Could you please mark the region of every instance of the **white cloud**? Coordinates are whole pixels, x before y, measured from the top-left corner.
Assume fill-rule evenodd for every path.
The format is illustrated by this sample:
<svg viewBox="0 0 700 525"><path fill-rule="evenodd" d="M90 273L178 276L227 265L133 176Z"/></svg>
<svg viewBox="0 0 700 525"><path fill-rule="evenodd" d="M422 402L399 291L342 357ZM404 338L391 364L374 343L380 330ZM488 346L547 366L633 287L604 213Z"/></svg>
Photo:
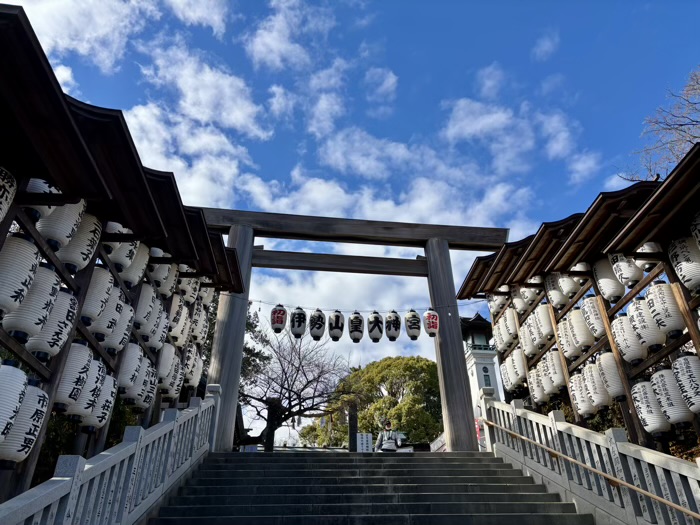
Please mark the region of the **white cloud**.
<svg viewBox="0 0 700 525"><path fill-rule="evenodd" d="M160 17L157 0L96 0L76 2L69 0L34 0L22 4L47 55L62 57L70 53L76 53L98 66L102 72L109 73L115 70L119 61L123 57L128 41L143 30L151 21Z"/></svg>
<svg viewBox="0 0 700 525"><path fill-rule="evenodd" d="M539 92L542 96L546 96L551 94L561 88L564 84L565 80L565 75L557 73L549 75L542 80L539 88Z"/></svg>
<svg viewBox="0 0 700 525"><path fill-rule="evenodd" d="M561 112L546 113L537 113L536 120L540 127L542 133L547 140L545 149L547 156L550 160L557 159L563 159L572 153L575 147L575 140L571 128L574 124L570 123L566 115Z"/></svg>
<svg viewBox="0 0 700 525"><path fill-rule="evenodd" d="M537 61L546 61L556 52L559 46L560 40L558 31L550 30L538 38L531 51L531 57Z"/></svg>
<svg viewBox="0 0 700 525"><path fill-rule="evenodd" d="M341 58L335 58L331 66L325 69L313 73L309 81L309 86L312 91L338 90L343 86L345 73L350 66L348 62Z"/></svg>
<svg viewBox="0 0 700 525"><path fill-rule="evenodd" d="M72 91L76 89L78 85L74 78L72 68L61 64L54 66L53 69L56 77L64 92L68 94Z"/></svg>
<svg viewBox="0 0 700 525"><path fill-rule="evenodd" d="M442 134L449 142L456 142L478 138L499 133L511 125L514 119L514 115L512 110L503 106L489 104L466 98L458 99L453 105L450 116Z"/></svg>
<svg viewBox="0 0 700 525"><path fill-rule="evenodd" d="M621 177L627 174L624 173L620 173L609 176L604 182L604 191L614 191L622 189L627 187L634 183L633 181L627 180Z"/></svg>
<svg viewBox="0 0 700 525"><path fill-rule="evenodd" d="M292 116L297 100L297 96L287 90L283 87L278 85L273 85L268 90L271 96L268 100L268 104L271 114L277 118L288 118Z"/></svg>
<svg viewBox="0 0 700 525"><path fill-rule="evenodd" d="M477 87L479 94L482 98L493 99L497 98L501 88L505 79L505 74L502 68L497 62L493 62L493 63L479 70L476 75Z"/></svg>
<svg viewBox="0 0 700 525"><path fill-rule="evenodd" d="M580 153L574 154L567 163L569 171L569 183L573 185L579 185L589 180L591 176L595 175L600 170L601 157L600 153L586 151Z"/></svg>
<svg viewBox="0 0 700 525"><path fill-rule="evenodd" d="M329 10L322 8L307 6L299 0L271 0L270 5L274 12L259 23L256 30L251 34L246 35L244 39L246 52L256 68L263 67L278 71L290 67L294 69L299 69L310 65L311 59L308 51L296 39L303 33L315 33L326 34L336 22Z"/></svg>
<svg viewBox="0 0 700 525"><path fill-rule="evenodd" d="M322 93L317 99L311 111L307 128L308 132L315 136L318 139L328 135L335 129L335 121L345 113L345 109L342 97L335 93Z"/></svg>
<svg viewBox="0 0 700 525"><path fill-rule="evenodd" d="M223 68L208 64L203 58L187 48L181 38L167 44L161 41L157 41L142 49L152 57L152 65L142 68L145 78L155 85L175 89L179 96L178 103L179 111L188 117L201 123L211 123L235 130L252 138L263 139L269 138L272 132L263 128L258 121L262 108L253 101L250 89L242 78L234 75Z"/></svg>
<svg viewBox="0 0 700 525"><path fill-rule="evenodd" d="M363 80L367 91L366 97L369 102L386 103L392 102L395 98L398 85L398 76L393 73L389 68L379 68L375 67L368 69Z"/></svg>
<svg viewBox="0 0 700 525"><path fill-rule="evenodd" d="M219 38L223 37L225 30L229 4L228 0L198 0L194 2L187 0L164 0L166 5L172 10L176 17L187 25L200 25L210 27L215 35Z"/></svg>

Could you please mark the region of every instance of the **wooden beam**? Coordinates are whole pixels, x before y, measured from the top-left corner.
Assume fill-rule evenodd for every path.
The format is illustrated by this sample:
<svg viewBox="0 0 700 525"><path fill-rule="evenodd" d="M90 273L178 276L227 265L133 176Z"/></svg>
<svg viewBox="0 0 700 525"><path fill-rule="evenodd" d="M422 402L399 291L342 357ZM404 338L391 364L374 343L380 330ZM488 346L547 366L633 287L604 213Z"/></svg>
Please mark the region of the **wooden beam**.
<svg viewBox="0 0 700 525"><path fill-rule="evenodd" d="M451 249L480 250L486 251L500 249L507 240L508 229L404 223L280 214L209 208L203 208L204 213L208 226L224 233L233 225L246 225L252 228L256 237L265 237L314 241L337 242L424 247L428 240L432 238L446 239Z"/></svg>
<svg viewBox="0 0 700 525"><path fill-rule="evenodd" d="M253 250L252 267L316 271L324 271L371 274L424 277L428 276L427 260L418 260L391 258L311 253L290 252L263 250Z"/></svg>

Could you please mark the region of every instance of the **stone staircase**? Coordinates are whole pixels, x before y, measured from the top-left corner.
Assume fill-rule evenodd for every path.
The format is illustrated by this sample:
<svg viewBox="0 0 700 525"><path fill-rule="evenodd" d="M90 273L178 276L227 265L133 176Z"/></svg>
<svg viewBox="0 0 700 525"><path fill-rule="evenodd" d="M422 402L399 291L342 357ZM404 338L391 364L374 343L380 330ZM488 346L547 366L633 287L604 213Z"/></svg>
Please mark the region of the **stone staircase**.
<svg viewBox="0 0 700 525"><path fill-rule="evenodd" d="M487 452L369 454L341 453L281 452L277 453L211 453L188 482L159 511L158 517L150 518L149 525L178 525L195 524L218 525L375 525L546 525L551 524L594 525L593 516L577 515L573 504L561 502L558 495L547 493L545 487Z"/></svg>

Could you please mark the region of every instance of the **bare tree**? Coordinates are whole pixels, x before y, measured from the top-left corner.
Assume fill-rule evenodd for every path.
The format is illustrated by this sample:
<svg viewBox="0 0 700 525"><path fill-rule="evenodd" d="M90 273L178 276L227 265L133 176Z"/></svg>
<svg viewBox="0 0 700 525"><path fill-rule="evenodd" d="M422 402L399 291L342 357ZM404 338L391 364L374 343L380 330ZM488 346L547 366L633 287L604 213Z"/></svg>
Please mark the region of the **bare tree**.
<svg viewBox="0 0 700 525"><path fill-rule="evenodd" d="M264 443L265 451L273 451L275 431L289 421L304 416L316 416L324 413L326 407L337 395L336 390L339 383L349 372L348 364L344 359L330 351L326 342L316 342L307 337L296 339L286 332L280 335L269 334L263 339L265 343L263 349L269 360L257 374L256 379L241 396L241 402L253 408L259 418L266 422L266 426L256 441Z"/></svg>

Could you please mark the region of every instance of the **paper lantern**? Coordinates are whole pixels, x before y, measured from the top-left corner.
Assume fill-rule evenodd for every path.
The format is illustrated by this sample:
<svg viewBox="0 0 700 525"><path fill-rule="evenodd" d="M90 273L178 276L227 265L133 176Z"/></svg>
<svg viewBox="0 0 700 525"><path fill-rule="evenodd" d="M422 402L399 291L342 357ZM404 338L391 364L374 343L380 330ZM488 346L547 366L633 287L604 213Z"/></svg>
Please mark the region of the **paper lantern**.
<svg viewBox="0 0 700 525"><path fill-rule="evenodd" d="M670 338L675 339L681 336L685 327L685 323L681 314L680 309L673 293L671 285L661 281L655 281L648 290L646 296L647 305L654 320L658 328Z"/></svg>
<svg viewBox="0 0 700 525"><path fill-rule="evenodd" d="M524 284L519 287L519 292L521 297L525 303L529 306L533 304L539 300L540 293L537 292L540 290L533 285L528 285Z"/></svg>
<svg viewBox="0 0 700 525"><path fill-rule="evenodd" d="M158 293L160 293L163 297L167 298L171 297L177 284L177 280L179 275L178 265L174 264L170 264L170 270L167 275L167 277L161 282L160 286L157 286ZM203 304L207 305L206 300L203 300ZM211 292L213 296L213 288L210 288Z"/></svg>
<svg viewBox="0 0 700 525"><path fill-rule="evenodd" d="M611 264L607 258L597 260L593 266L593 275L602 296L611 303L616 303L622 298L625 293L625 287L616 277Z"/></svg>
<svg viewBox="0 0 700 525"><path fill-rule="evenodd" d="M548 402L551 396L545 392L539 368L533 368L528 375L528 385L530 385L530 390L533 400L537 404L542 404Z"/></svg>
<svg viewBox="0 0 700 525"><path fill-rule="evenodd" d="M142 336L143 340L148 343L148 347L154 351L160 347L155 337L158 329L164 316L166 316L162 302L158 299L156 299L155 306L148 322L144 329L144 333Z"/></svg>
<svg viewBox="0 0 700 525"><path fill-rule="evenodd" d="M648 307L646 299L642 297L637 297L629 306L627 312L630 322L642 346L653 352L661 349L665 342L667 335L658 328Z"/></svg>
<svg viewBox="0 0 700 525"><path fill-rule="evenodd" d="M348 322L349 329L349 333L351 340L355 343L359 343L363 336L364 326L364 320L362 316L358 311L354 311L349 317Z"/></svg>
<svg viewBox="0 0 700 525"><path fill-rule="evenodd" d="M68 289L59 289L56 300L46 323L38 335L30 337L26 343L26 349L33 353L40 361L45 362L51 357L55 356L62 349L70 334L77 319L78 301Z"/></svg>
<svg viewBox="0 0 700 525"><path fill-rule="evenodd" d="M513 361L513 355L511 354L506 358L505 362L506 366L506 370L512 390L520 386L521 382L517 374Z"/></svg>
<svg viewBox="0 0 700 525"><path fill-rule="evenodd" d="M105 233L112 234L119 234L124 233L124 228L120 223L109 221L104 227ZM119 241L103 241L103 247L105 252L108 256L120 247L122 243Z"/></svg>
<svg viewBox="0 0 700 525"><path fill-rule="evenodd" d="M616 278L620 283L629 288L633 287L644 277L642 269L637 266L632 258L628 258L620 253L608 254L608 258Z"/></svg>
<svg viewBox="0 0 700 525"><path fill-rule="evenodd" d="M17 188L17 181L11 173L0 166L0 221L3 220L7 213L15 196Z"/></svg>
<svg viewBox="0 0 700 525"><path fill-rule="evenodd" d="M510 339L514 342L518 341L519 337L518 326L518 319L517 314L514 308L507 308L502 317L501 318L503 321L503 326L508 334Z"/></svg>
<svg viewBox="0 0 700 525"><path fill-rule="evenodd" d="M589 264L585 262L579 262L571 268L571 272L586 272L591 273L591 268ZM577 276L575 278L579 285L582 286L588 281L588 278L584 276Z"/></svg>
<svg viewBox="0 0 700 525"><path fill-rule="evenodd" d="M0 444L4 441L13 427L22 403L24 399L28 382L27 375L17 367L18 362L11 360L3 360L0 370Z"/></svg>
<svg viewBox="0 0 700 525"><path fill-rule="evenodd" d="M680 387L676 381L673 372L670 367L666 365L662 365L661 369L654 373L651 378L652 389L666 418L671 424L675 425L692 422L695 415L688 407L683 399Z"/></svg>
<svg viewBox="0 0 700 525"><path fill-rule="evenodd" d="M604 351L599 356L596 362L600 376L604 386L610 397L617 401L623 400L626 396L622 380L619 373L613 353L609 349Z"/></svg>
<svg viewBox="0 0 700 525"><path fill-rule="evenodd" d="M106 307L111 293L114 288L114 279L111 273L107 269L102 266L96 266L93 271L92 275L80 314L82 322L89 327L99 317Z"/></svg>
<svg viewBox="0 0 700 525"><path fill-rule="evenodd" d="M585 322L589 330L597 340L606 334L604 322L599 306L597 298L594 295L588 294L582 303L581 311Z"/></svg>
<svg viewBox="0 0 700 525"><path fill-rule="evenodd" d="M171 333L171 338L177 348L181 348L190 343L189 342L191 331L191 322L188 311L185 307L182 314L183 322L179 324L177 329Z"/></svg>
<svg viewBox="0 0 700 525"><path fill-rule="evenodd" d="M203 361L201 356L197 355L195 365L194 372L191 378L188 383L188 386L196 388L199 385L203 371Z"/></svg>
<svg viewBox="0 0 700 525"><path fill-rule="evenodd" d="M146 393L149 386L150 362L146 356L144 355L141 360L141 364L137 375L132 385L125 388L123 393L120 392L120 397L124 400L124 404L129 405L136 405L136 400L142 398Z"/></svg>
<svg viewBox="0 0 700 525"><path fill-rule="evenodd" d="M176 352L175 347L168 343L165 343L161 349L157 372L160 384L165 380L172 369L174 359L176 359Z"/></svg>
<svg viewBox="0 0 700 525"><path fill-rule="evenodd" d="M579 307L575 307L569 314L569 324L571 340L576 347L582 352L588 350L595 343L595 339L588 326L584 318L584 314Z"/></svg>
<svg viewBox="0 0 700 525"><path fill-rule="evenodd" d="M637 266L645 272L649 272L654 269L658 262L659 261L650 260L642 258L636 258L634 261ZM658 253L662 252L661 246L656 243L652 242L647 242L640 247L636 252L649 253Z"/></svg>
<svg viewBox="0 0 700 525"><path fill-rule="evenodd" d="M566 381L563 370L562 360L556 347L553 347L548 353L546 357L549 372L549 376L551 379L553 387L557 392L566 385Z"/></svg>
<svg viewBox="0 0 700 525"><path fill-rule="evenodd" d="M491 312L494 316L501 312L503 308L507 305L508 301L508 295L509 289L508 285L503 285L497 288L498 294L486 294L487 299L487 303Z"/></svg>
<svg viewBox="0 0 700 525"><path fill-rule="evenodd" d="M700 212L697 212L690 224L690 230L691 234L695 241L700 248ZM656 250L657 251L661 251L660 249Z"/></svg>
<svg viewBox="0 0 700 525"><path fill-rule="evenodd" d="M507 367L507 362L505 362L500 365L501 378L503 386L506 391L512 391L514 388L510 380L510 379Z"/></svg>
<svg viewBox="0 0 700 525"><path fill-rule="evenodd" d="M343 314L338 310L336 310L328 316L328 327L329 335L333 341L338 341L342 336L344 332L345 323L345 319Z"/></svg>
<svg viewBox="0 0 700 525"><path fill-rule="evenodd" d="M506 351L508 347L502 335L501 330L501 323L497 323L493 328L493 337L494 341L497 351L502 353Z"/></svg>
<svg viewBox="0 0 700 525"><path fill-rule="evenodd" d="M87 380L82 390L80 395L72 405L67 408L66 414L73 416L72 420L80 421L82 418L90 415L97 404L106 375L106 368L104 364L98 360L92 358L87 378Z"/></svg>
<svg viewBox="0 0 700 525"><path fill-rule="evenodd" d="M18 463L26 459L34 446L48 409L49 397L39 386L40 382L35 379L29 379L21 405L12 425L4 440L0 444L0 461Z"/></svg>
<svg viewBox="0 0 700 525"><path fill-rule="evenodd" d="M695 414L700 414L700 359L696 354L687 352L682 352L678 358L672 363L672 369L676 382L680 389L682 397L689 409Z"/></svg>
<svg viewBox="0 0 700 525"><path fill-rule="evenodd" d="M404 321L406 332L409 338L414 341L419 337L421 329L421 320L419 315L411 308L405 316Z"/></svg>
<svg viewBox="0 0 700 525"><path fill-rule="evenodd" d="M562 351L567 359L573 359L581 355L581 349L574 344L571 334L570 323L568 318L562 320L558 323L557 327L559 342Z"/></svg>
<svg viewBox="0 0 700 525"><path fill-rule="evenodd" d="M120 272L120 276L127 288L131 288L137 285L142 279L145 273L150 253L150 248L143 243L140 243L131 263L128 267L124 269Z"/></svg>
<svg viewBox="0 0 700 525"><path fill-rule="evenodd" d="M583 376L585 392L592 404L597 410L610 405L612 400L610 395L601 376L598 366L594 362L590 362L584 367Z"/></svg>
<svg viewBox="0 0 700 525"><path fill-rule="evenodd" d="M7 332L21 343L26 343L29 338L39 334L47 322L58 295L61 283L60 277L55 273L52 266L42 262L37 270L32 284L23 302L16 310L5 315L2 320L2 326Z"/></svg>
<svg viewBox="0 0 700 525"><path fill-rule="evenodd" d="M686 237L672 240L669 247L669 258L679 279L682 283L691 293L696 294L700 291L700 248L694 237Z"/></svg>
<svg viewBox="0 0 700 525"><path fill-rule="evenodd" d="M149 339L148 346L152 351L158 351L162 348L166 341L168 332L167 331L169 323L167 314L164 308L161 306L157 324L155 326L153 334ZM199 339L200 344L205 340L203 339ZM205 333L205 337L206 339L206 331Z"/></svg>
<svg viewBox="0 0 700 525"><path fill-rule="evenodd" d="M136 343L128 343L125 349L117 379L117 383L120 393L124 393L128 388L132 387L140 372L143 358L144 359L142 350Z"/></svg>
<svg viewBox="0 0 700 525"><path fill-rule="evenodd" d="M85 213L75 234L68 243L56 252L58 259L63 263L70 273L75 274L80 270L84 269L92 258L97 248L102 231L102 223L93 215Z"/></svg>
<svg viewBox="0 0 700 525"><path fill-rule="evenodd" d="M586 393L583 376L579 373L577 373L570 377L570 391L572 404L577 413L584 418L590 418L597 412L597 408L593 404Z"/></svg>
<svg viewBox="0 0 700 525"><path fill-rule="evenodd" d="M499 331L500 336L503 340L504 350L506 350L512 347L515 341L513 334L508 330L505 321L505 315L500 317L497 323L497 327Z"/></svg>
<svg viewBox="0 0 700 525"><path fill-rule="evenodd" d="M670 423L666 418L656 397L654 394L651 382L647 381L640 381L633 386L631 390L632 399L640 421L646 431L654 436L667 431L671 429Z"/></svg>
<svg viewBox="0 0 700 525"><path fill-rule="evenodd" d="M29 194L61 194L60 190L46 181L41 179L33 178L29 180L25 191ZM48 217L55 209L56 207L52 205L44 205L28 204L22 207L32 221L36 223L39 220L44 217Z"/></svg>
<svg viewBox="0 0 700 525"><path fill-rule="evenodd" d="M510 288L511 298L512 304L518 314L520 315L524 314L527 310L528 306L528 302L523 299L520 291L520 287L516 285L512 285Z"/></svg>
<svg viewBox="0 0 700 525"><path fill-rule="evenodd" d="M428 308L423 315L423 321L425 332L431 337L436 337L439 331L439 316L437 312L432 308ZM515 332L515 337L517 340L517 328L514 324L509 325L509 330L512 328ZM509 311L512 312L513 316L516 316L514 309L510 308L509 307ZM506 312L506 317L508 316L508 312Z"/></svg>
<svg viewBox="0 0 700 525"><path fill-rule="evenodd" d="M641 344L626 313L622 312L617 315L611 326L613 338L624 360L634 365L638 364L648 357L648 349Z"/></svg>
<svg viewBox="0 0 700 525"><path fill-rule="evenodd" d="M120 304L122 310L119 316L117 324L111 334L107 335L102 345L109 353L114 354L122 350L129 341L133 323L134 313L134 309L129 305L120 300ZM117 311L120 311L118 306Z"/></svg>
<svg viewBox="0 0 700 525"><path fill-rule="evenodd" d="M46 217L39 220L36 224L36 229L54 251L58 251L62 247L66 246L76 233L83 217L86 207L86 202L81 199L77 204L67 204L56 207L50 218Z"/></svg>
<svg viewBox="0 0 700 525"><path fill-rule="evenodd" d="M290 330L292 334L296 339L300 339L304 335L306 328L307 318L307 314L302 308L298 306L292 313L290 317Z"/></svg>
<svg viewBox="0 0 700 525"><path fill-rule="evenodd" d="M200 280L201 284L198 292L198 296L200 299L204 299L207 295L211 288L205 285L212 283L211 278L204 276L200 278Z"/></svg>
<svg viewBox="0 0 700 525"><path fill-rule="evenodd" d="M196 363L197 351L195 345L189 343L183 350L184 360L183 364L185 372L185 379L188 380L192 378L194 373Z"/></svg>
<svg viewBox="0 0 700 525"><path fill-rule="evenodd" d="M531 329L531 318L529 318L520 326L519 333L519 340L525 354L525 355L530 357L535 355L537 352L537 348L534 343L533 334L530 333Z"/></svg>
<svg viewBox="0 0 700 525"><path fill-rule="evenodd" d="M521 347L516 347L511 354L513 370L515 374L517 384L522 384L526 380L527 376L527 362L523 351Z"/></svg>
<svg viewBox="0 0 700 525"><path fill-rule="evenodd" d="M7 237L4 244L0 250L0 290L0 317L17 310L24 300L31 287L41 259L39 252L33 242L22 234L14 233Z"/></svg>
<svg viewBox="0 0 700 525"><path fill-rule="evenodd" d="M558 389L554 388L549 372L547 360L545 355L545 358L540 360L536 366L537 374L537 378L543 390L543 392L546 398L545 402L549 400L551 395L556 394Z"/></svg>
<svg viewBox="0 0 700 525"><path fill-rule="evenodd" d="M169 370L167 370L165 376L162 380L159 380L159 390L164 393L168 391L171 383L174 377L176 377L176 370L175 372L176 363L179 367L179 360L176 355L171 361Z"/></svg>
<svg viewBox="0 0 700 525"><path fill-rule="evenodd" d="M528 326L528 331L535 346L538 350L544 347L547 341L547 338L542 330L540 325L538 325L537 320L537 315L536 311L529 316L527 320Z"/></svg>
<svg viewBox="0 0 700 525"><path fill-rule="evenodd" d="M101 314L97 318L88 328L98 341L103 342L114 330L118 323L123 306L121 299L121 290L114 285L111 291L105 307Z"/></svg>
<svg viewBox="0 0 700 525"><path fill-rule="evenodd" d="M54 409L58 412L64 412L70 407L76 403L80 396L87 381L93 356L85 341L79 340L74 340L70 347L64 368L54 400Z"/></svg>
<svg viewBox="0 0 700 525"><path fill-rule="evenodd" d="M190 305L194 304L197 299L200 286L200 280L197 278L190 278L190 285L188 290L183 296L186 303Z"/></svg>
<svg viewBox="0 0 700 525"><path fill-rule="evenodd" d="M191 278L187 277L183 277L183 274L190 273L194 272L194 269L189 266L184 264L179 264L179 270L180 276L177 283L177 289L181 295L185 296L190 292L192 285Z"/></svg>
<svg viewBox="0 0 700 525"><path fill-rule="evenodd" d="M581 286L577 280L566 274L560 273L557 282L558 286L562 293L570 299L574 297L578 292L580 290Z"/></svg>
<svg viewBox="0 0 700 525"><path fill-rule="evenodd" d="M278 304L272 309L271 314L271 326L274 332L275 333L279 334L285 329L287 321L287 311L282 304Z"/></svg>
<svg viewBox="0 0 700 525"><path fill-rule="evenodd" d="M158 288L165 282L169 275L172 268L170 264L166 263L151 263L152 259L155 258L170 257L170 254L166 253L161 249L157 247L151 247L150 250L149 264L147 265L147 269L155 287Z"/></svg>
<svg viewBox="0 0 700 525"><path fill-rule="evenodd" d="M201 343L201 325L203 324L207 314L200 300L197 300L193 308L192 321L192 340L197 343Z"/></svg>
<svg viewBox="0 0 700 525"><path fill-rule="evenodd" d="M554 336L554 328L553 328L549 310L547 303L542 303L535 309L534 313L538 331L542 333L546 340L551 340Z"/></svg>
<svg viewBox="0 0 700 525"><path fill-rule="evenodd" d="M372 342L376 343L380 341L383 335L383 319L381 315L375 310L368 316L367 321L367 331L368 335Z"/></svg>
<svg viewBox="0 0 700 525"><path fill-rule="evenodd" d="M209 314L207 310L203 308L202 317L201 317L198 329L198 333L195 338L194 328L193 331L193 339L196 343L201 345L205 343L207 339L209 331L209 321L208 316Z"/></svg>
<svg viewBox="0 0 700 525"><path fill-rule="evenodd" d="M401 323L401 319L398 313L393 309L390 313L388 313L385 319L385 331L389 341L396 341L400 334Z"/></svg>
<svg viewBox="0 0 700 525"><path fill-rule="evenodd" d="M146 386L139 397L135 399L135 406L141 409L145 410L149 408L155 399L155 394L157 390L157 377L155 368L149 361L145 380Z"/></svg>
<svg viewBox="0 0 700 525"><path fill-rule="evenodd" d="M143 283L140 293L137 305L135 309L134 321L133 325L139 335L146 335L151 318L154 313L156 302L156 293L154 288L148 283Z"/></svg>
<svg viewBox="0 0 700 525"><path fill-rule="evenodd" d="M176 399L179 397L181 389L184 383L184 379L185 375L184 371L184 367L180 365L180 363L176 361L175 368L173 376L168 384L168 389L163 392L162 396L164 400L169 400Z"/></svg>
<svg viewBox="0 0 700 525"><path fill-rule="evenodd" d="M176 294L172 296L171 305L169 315L169 320L170 324L169 331L173 338L177 337L181 334L187 314L184 303L181 296Z"/></svg>
<svg viewBox="0 0 700 525"><path fill-rule="evenodd" d="M140 246L140 242L134 240L121 242L112 252L108 254L108 258L112 261L117 271L122 272L129 267L132 263ZM132 230L128 228L124 228L119 232L127 235L133 234ZM110 224L117 224L115 223L107 223L107 230L109 233Z"/></svg>
<svg viewBox="0 0 700 525"><path fill-rule="evenodd" d="M558 282L560 274L557 273L546 274L544 281L545 290L549 301L555 309L559 310L567 304L568 300L567 296L560 290Z"/></svg>
<svg viewBox="0 0 700 525"><path fill-rule="evenodd" d="M205 291L202 300L203 305L205 306L209 306L213 300L216 294L215 293L215 289L212 287L201 287L200 292L203 288Z"/></svg>
<svg viewBox="0 0 700 525"><path fill-rule="evenodd" d="M94 408L90 414L82 418L81 424L84 432L91 433L98 429L103 427L109 419L114 405L117 391L117 383L115 378L111 376L106 376L98 399Z"/></svg>

